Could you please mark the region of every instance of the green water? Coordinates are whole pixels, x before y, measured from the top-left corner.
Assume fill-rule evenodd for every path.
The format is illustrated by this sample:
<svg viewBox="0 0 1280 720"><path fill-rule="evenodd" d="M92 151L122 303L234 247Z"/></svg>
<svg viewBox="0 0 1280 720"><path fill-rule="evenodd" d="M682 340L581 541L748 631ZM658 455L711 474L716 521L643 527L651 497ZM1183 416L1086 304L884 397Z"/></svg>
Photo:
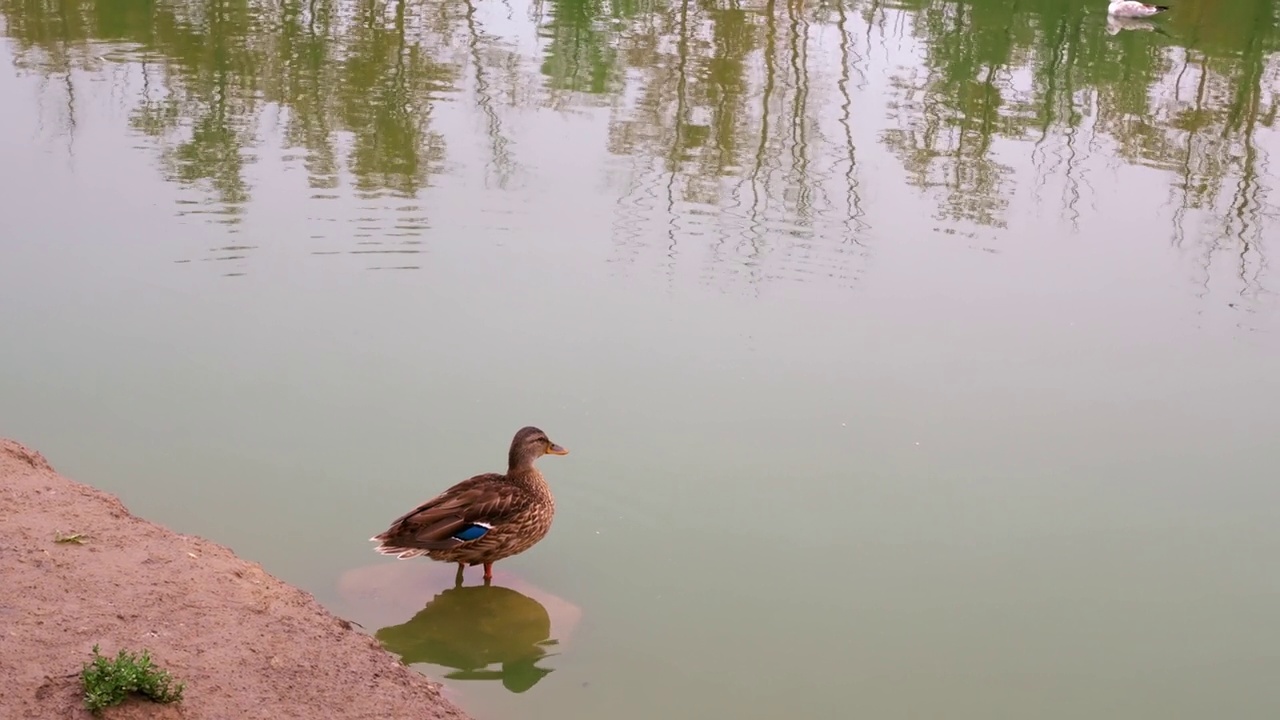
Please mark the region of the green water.
<svg viewBox="0 0 1280 720"><path fill-rule="evenodd" d="M1272 0L1183 0L1151 30L1107 27L1103 1L820 3L217 2L0 0L0 432L40 448L61 471L118 493L136 513L225 543L355 620L433 677L482 718L994 718L1257 719L1280 717L1280 320L1276 154L1280 34ZM581 611L567 635L553 607L517 590L456 592L384 619L363 611L341 589L343 577L387 564L365 540L414 503L473 473L501 469L512 432L535 423L572 453L541 462L559 500L555 529L537 548L498 567Z"/></svg>

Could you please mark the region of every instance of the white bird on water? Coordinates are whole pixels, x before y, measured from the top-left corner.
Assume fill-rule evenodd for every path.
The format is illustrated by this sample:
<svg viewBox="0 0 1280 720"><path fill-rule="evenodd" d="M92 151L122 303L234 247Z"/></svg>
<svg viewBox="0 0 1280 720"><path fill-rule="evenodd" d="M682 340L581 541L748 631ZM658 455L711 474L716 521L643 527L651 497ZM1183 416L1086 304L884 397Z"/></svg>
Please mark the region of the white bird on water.
<svg viewBox="0 0 1280 720"><path fill-rule="evenodd" d="M1168 10L1169 6L1147 4L1133 0L1112 0L1108 7L1108 16L1123 18L1142 18L1149 17Z"/></svg>

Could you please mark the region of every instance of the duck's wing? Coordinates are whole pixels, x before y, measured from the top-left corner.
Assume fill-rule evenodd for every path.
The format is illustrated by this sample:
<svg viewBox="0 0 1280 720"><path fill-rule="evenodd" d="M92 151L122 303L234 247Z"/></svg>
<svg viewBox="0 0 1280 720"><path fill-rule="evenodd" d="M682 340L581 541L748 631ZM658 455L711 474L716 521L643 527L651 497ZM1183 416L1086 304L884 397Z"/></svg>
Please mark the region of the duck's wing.
<svg viewBox="0 0 1280 720"><path fill-rule="evenodd" d="M486 474L473 477L454 486L395 520L387 530L371 539L379 543L378 552L401 555L407 551L438 550L449 549L480 538L493 528L499 526L528 507L531 501L527 493L505 481L504 476L496 474Z"/></svg>
<svg viewBox="0 0 1280 720"><path fill-rule="evenodd" d="M1168 10L1168 6L1148 4L1134 0L1125 0L1122 2L1113 2L1109 7L1109 14L1121 17L1138 18L1151 16L1163 11Z"/></svg>

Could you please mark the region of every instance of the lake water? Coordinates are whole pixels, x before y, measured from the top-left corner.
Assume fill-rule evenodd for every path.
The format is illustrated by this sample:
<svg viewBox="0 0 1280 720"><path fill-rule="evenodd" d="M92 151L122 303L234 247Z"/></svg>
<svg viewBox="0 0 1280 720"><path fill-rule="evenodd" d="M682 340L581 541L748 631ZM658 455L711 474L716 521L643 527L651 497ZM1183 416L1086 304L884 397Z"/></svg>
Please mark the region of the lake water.
<svg viewBox="0 0 1280 720"><path fill-rule="evenodd" d="M1277 175L1280 39L1272 0L1184 0L1149 28L1108 26L1104 1L824 3L346 2L0 1L0 433L34 445L62 472L118 493L137 514L225 543L360 623L434 678L463 669L447 686L467 709L485 718L1127 718L1280 717L1280 286ZM366 539L417 502L474 473L501 469L512 433L535 423L572 453L541 461L559 500L555 528L535 550L498 564L504 591L442 595L423 616L374 617L348 595L366 571L437 572L375 555ZM431 638L483 613L500 626L490 640L548 652L505 673L487 655Z"/></svg>

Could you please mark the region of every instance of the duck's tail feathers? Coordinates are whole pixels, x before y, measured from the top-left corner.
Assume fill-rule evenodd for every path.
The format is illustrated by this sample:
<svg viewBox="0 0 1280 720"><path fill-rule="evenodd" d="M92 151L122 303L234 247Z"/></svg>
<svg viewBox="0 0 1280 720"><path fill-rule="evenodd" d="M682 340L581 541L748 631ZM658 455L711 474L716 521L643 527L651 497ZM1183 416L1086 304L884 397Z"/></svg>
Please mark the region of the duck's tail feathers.
<svg viewBox="0 0 1280 720"><path fill-rule="evenodd" d="M400 559L407 559L420 556L425 555L426 551L421 549L407 548L386 544L383 538L379 536L373 536L369 541L380 543L374 550L380 554L394 556Z"/></svg>

